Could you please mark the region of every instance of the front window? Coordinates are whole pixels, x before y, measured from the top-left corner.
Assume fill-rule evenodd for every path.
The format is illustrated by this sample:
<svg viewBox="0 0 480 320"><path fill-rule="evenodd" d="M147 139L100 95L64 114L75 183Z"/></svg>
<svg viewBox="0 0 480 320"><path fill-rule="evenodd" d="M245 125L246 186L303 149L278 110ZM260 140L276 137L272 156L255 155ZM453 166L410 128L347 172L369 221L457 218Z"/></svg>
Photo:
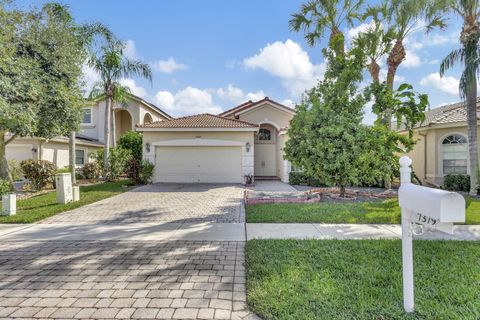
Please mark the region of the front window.
<svg viewBox="0 0 480 320"><path fill-rule="evenodd" d="M83 113L82 124L91 124L92 122L92 109L90 108L83 108Z"/></svg>
<svg viewBox="0 0 480 320"><path fill-rule="evenodd" d="M258 140L261 141L271 141L271 131L267 129L263 128L259 130L258 136Z"/></svg>
<svg viewBox="0 0 480 320"><path fill-rule="evenodd" d="M467 174L467 141L465 137L461 135L456 134L446 137L442 142L443 166L443 174Z"/></svg>
<svg viewBox="0 0 480 320"><path fill-rule="evenodd" d="M83 165L85 162L85 150L75 150L75 164L78 165Z"/></svg>

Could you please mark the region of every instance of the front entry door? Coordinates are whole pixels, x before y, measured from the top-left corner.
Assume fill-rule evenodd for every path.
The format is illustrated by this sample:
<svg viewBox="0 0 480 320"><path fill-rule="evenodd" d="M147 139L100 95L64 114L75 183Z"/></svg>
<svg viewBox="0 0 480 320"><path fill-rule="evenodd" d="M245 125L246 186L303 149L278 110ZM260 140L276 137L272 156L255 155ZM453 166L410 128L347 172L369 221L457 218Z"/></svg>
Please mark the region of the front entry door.
<svg viewBox="0 0 480 320"><path fill-rule="evenodd" d="M276 164L276 151L275 144L255 144L254 151L254 170L255 176L277 176L276 169L277 165Z"/></svg>

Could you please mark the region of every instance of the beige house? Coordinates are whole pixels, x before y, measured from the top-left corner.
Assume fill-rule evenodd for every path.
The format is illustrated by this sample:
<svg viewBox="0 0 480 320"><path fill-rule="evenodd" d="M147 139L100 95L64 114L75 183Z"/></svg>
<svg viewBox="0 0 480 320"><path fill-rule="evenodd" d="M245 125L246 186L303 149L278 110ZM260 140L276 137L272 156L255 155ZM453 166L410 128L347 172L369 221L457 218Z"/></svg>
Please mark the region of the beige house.
<svg viewBox="0 0 480 320"><path fill-rule="evenodd" d="M18 161L29 159L37 159L48 160L56 164L59 169L68 166L69 158L69 142L67 137L57 137L47 141L43 139L26 137L28 138L17 138L7 146L6 155L8 160L14 159ZM76 143L76 165L81 166L88 161L88 154L104 147L105 99L99 99L94 101L83 109L83 115L81 129L77 134ZM156 121L171 120L170 116L154 105L134 95L130 95L128 103L124 106L116 106L114 109L116 131L115 136L117 142L123 132L135 130L137 124L151 123Z"/></svg>
<svg viewBox="0 0 480 320"><path fill-rule="evenodd" d="M250 175L259 178L278 178L287 183L291 165L284 158L283 148L287 139L286 130L296 111L266 97L258 102L249 101L218 115L202 114L164 121L158 121L150 123L138 124L136 130L143 133L144 157L156 166L153 182L168 182L191 183L207 182L214 183L245 183L245 177Z"/></svg>
<svg viewBox="0 0 480 320"><path fill-rule="evenodd" d="M467 138L467 117L464 103L457 103L436 108L427 112L425 121L414 129L414 138L418 141L413 149L408 155L413 159L413 169L416 174L422 181L436 185L441 185L443 182L443 177L448 174L470 174L468 165L469 161ZM480 120L480 98L477 102L477 115ZM480 140L480 125L479 127L479 142Z"/></svg>

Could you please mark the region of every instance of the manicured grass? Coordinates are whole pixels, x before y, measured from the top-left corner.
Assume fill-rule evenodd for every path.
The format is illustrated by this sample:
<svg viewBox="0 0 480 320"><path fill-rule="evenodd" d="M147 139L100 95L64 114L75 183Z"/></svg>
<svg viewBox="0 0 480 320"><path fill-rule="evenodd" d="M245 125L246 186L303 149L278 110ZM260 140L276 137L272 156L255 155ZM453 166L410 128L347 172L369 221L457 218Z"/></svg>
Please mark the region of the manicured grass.
<svg viewBox="0 0 480 320"><path fill-rule="evenodd" d="M380 202L335 203L322 202L318 203L264 204L246 206L247 222L254 223L357 223L361 224L370 223L396 224L400 223L400 210L397 199L391 199ZM467 201L466 220L466 224L480 224L480 200L474 200L468 197Z"/></svg>
<svg viewBox="0 0 480 320"><path fill-rule="evenodd" d="M397 240L252 240L247 242L246 250L247 298L249 306L263 319L283 320L322 319L334 320L339 319L463 319L480 319L480 242L431 241L414 241L415 298L416 310L412 315L406 315L403 310L402 289L401 242Z"/></svg>
<svg viewBox="0 0 480 320"><path fill-rule="evenodd" d="M126 186L130 185L130 180L123 180L119 181L103 183L89 186L80 186L80 201L66 204L63 205L56 202L56 195L55 191L25 199L19 200L17 202L17 214L13 216L0 216L0 223L30 223L38 221L62 212L74 209L121 193L130 189Z"/></svg>

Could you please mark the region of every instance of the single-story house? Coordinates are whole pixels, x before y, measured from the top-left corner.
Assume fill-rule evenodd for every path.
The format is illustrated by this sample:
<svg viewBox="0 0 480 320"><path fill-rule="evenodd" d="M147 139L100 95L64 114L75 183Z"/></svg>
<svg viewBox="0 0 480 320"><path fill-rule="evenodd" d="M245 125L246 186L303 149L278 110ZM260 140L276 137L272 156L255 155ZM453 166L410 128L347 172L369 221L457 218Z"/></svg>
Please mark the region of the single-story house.
<svg viewBox="0 0 480 320"><path fill-rule="evenodd" d="M28 159L47 160L56 164L59 169L69 165L69 141L68 137L56 137L47 141L47 140L35 137L24 137L22 138L15 138L11 143L7 145L6 152L7 160L13 160L20 161ZM76 165L80 166L89 161L88 154L104 148L105 99L100 98L92 101L83 108L83 115L80 130L76 135ZM159 108L141 98L130 94L127 105L118 105L114 107L115 123L115 140L117 141L124 132L135 130L136 124L141 124L172 119L172 117Z"/></svg>
<svg viewBox="0 0 480 320"><path fill-rule="evenodd" d="M413 161L412 167L417 176L424 182L436 185L442 185L444 176L448 174L470 174L469 169L467 118L465 104L462 102L439 107L426 112L424 122L416 126L414 130L414 137L417 141L412 151L407 154ZM480 98L477 101L477 116L480 121ZM479 125L478 136L480 142L480 127ZM405 131L401 127L400 131Z"/></svg>
<svg viewBox="0 0 480 320"><path fill-rule="evenodd" d="M255 102L249 101L218 115L202 114L136 125L136 130L143 133L143 157L155 165L153 182L200 183L244 183L246 176L254 176L260 178L279 179L287 183L291 165L284 157L283 148L288 138L287 131L290 121L295 114L295 110L267 98Z"/></svg>

